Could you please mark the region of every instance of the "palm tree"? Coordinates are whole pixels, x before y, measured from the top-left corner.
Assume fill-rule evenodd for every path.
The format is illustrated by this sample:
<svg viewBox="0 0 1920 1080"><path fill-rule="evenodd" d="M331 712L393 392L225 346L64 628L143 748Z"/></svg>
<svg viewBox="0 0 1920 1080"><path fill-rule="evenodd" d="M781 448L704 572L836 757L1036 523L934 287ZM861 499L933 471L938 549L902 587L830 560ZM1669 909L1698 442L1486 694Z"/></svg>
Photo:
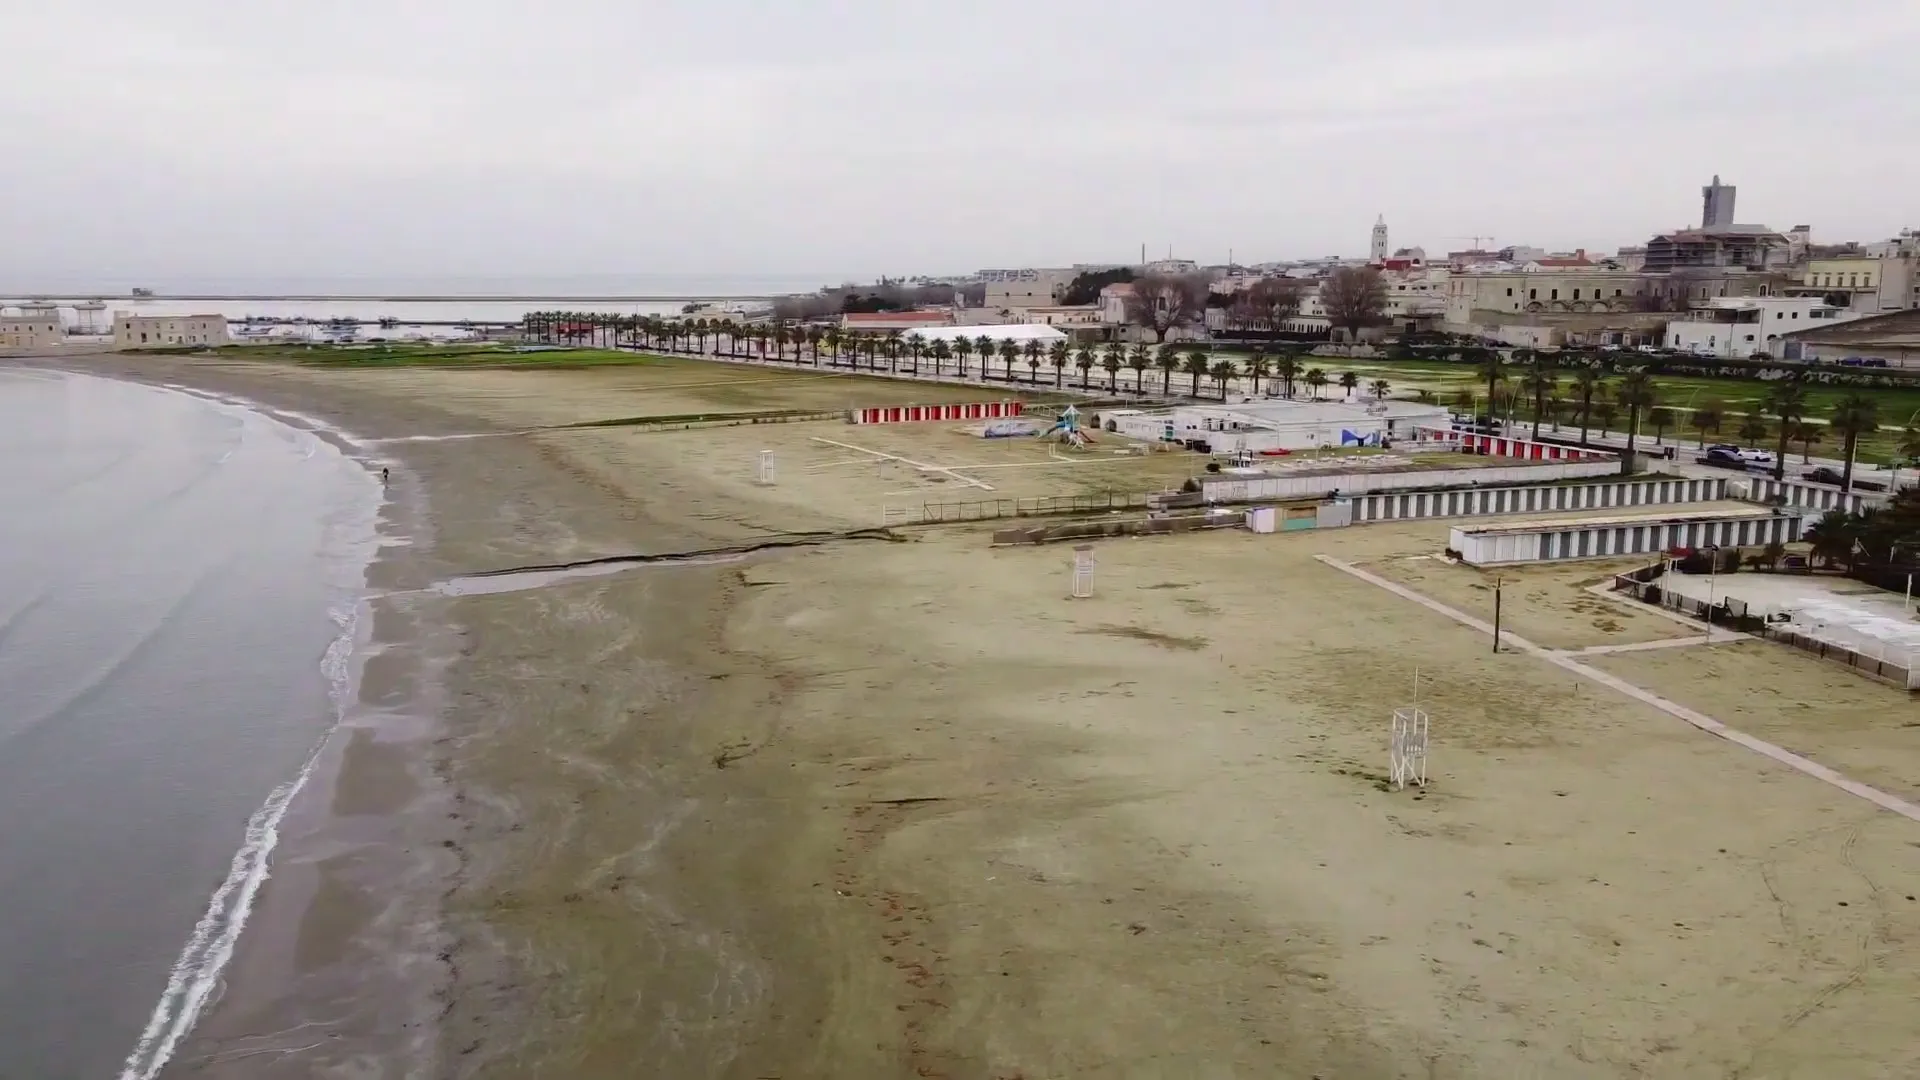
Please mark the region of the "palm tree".
<svg viewBox="0 0 1920 1080"><path fill-rule="evenodd" d="M1599 371L1591 367L1583 367L1575 373L1574 384L1580 403L1581 436L1580 445L1585 446L1589 443L1588 435L1595 397L1604 393L1605 385Z"/></svg>
<svg viewBox="0 0 1920 1080"><path fill-rule="evenodd" d="M1163 386L1162 393L1164 397L1170 397L1170 377L1180 367L1180 359L1177 347L1171 344L1163 344L1157 347L1154 364L1163 372Z"/></svg>
<svg viewBox="0 0 1920 1080"><path fill-rule="evenodd" d="M1861 437L1879 430L1877 407L1873 398L1856 391L1850 393L1835 406L1829 418L1829 426L1843 438L1844 456L1842 492L1851 492L1851 482L1858 442Z"/></svg>
<svg viewBox="0 0 1920 1080"><path fill-rule="evenodd" d="M1804 538L1811 546L1813 557L1830 567L1837 560L1850 564L1858 537L1858 528L1855 516L1841 509L1827 511L1807 532Z"/></svg>
<svg viewBox="0 0 1920 1080"><path fill-rule="evenodd" d="M1693 410L1690 417L1690 423L1699 433L1699 447L1704 449L1704 440L1708 432L1719 433L1724 423L1727 411L1725 403L1717 399L1711 399Z"/></svg>
<svg viewBox="0 0 1920 1080"><path fill-rule="evenodd" d="M1080 371L1082 379L1082 390L1090 389L1089 374L1098 360L1090 346L1083 346L1075 356L1075 367Z"/></svg>
<svg viewBox="0 0 1920 1080"><path fill-rule="evenodd" d="M1056 373L1056 389L1060 388L1063 382L1064 372L1071 359L1072 350L1068 341L1063 338L1052 343L1048 351L1049 360Z"/></svg>
<svg viewBox="0 0 1920 1080"><path fill-rule="evenodd" d="M916 332L913 336L907 339L906 347L912 363L911 373L917 376L920 372L920 362L927 351L925 339Z"/></svg>
<svg viewBox="0 0 1920 1080"><path fill-rule="evenodd" d="M987 379L991 360L995 353L995 347L992 337L981 335L975 339L975 350L980 359L980 377L983 382Z"/></svg>
<svg viewBox="0 0 1920 1080"><path fill-rule="evenodd" d="M934 361L935 375L939 376L943 363L954 356L954 351L952 346L945 338L934 340L929 349L929 354Z"/></svg>
<svg viewBox="0 0 1920 1080"><path fill-rule="evenodd" d="M1135 374L1135 386L1134 391L1136 395L1143 393L1143 373L1152 362L1151 349L1145 343L1137 343L1129 350L1126 365Z"/></svg>
<svg viewBox="0 0 1920 1080"><path fill-rule="evenodd" d="M1006 377L1008 382L1012 383L1014 378L1013 373L1014 364L1021 358L1021 346L1010 337L1000 342L998 351L1006 368Z"/></svg>
<svg viewBox="0 0 1920 1080"><path fill-rule="evenodd" d="M1674 426L1675 418L1673 410L1664 406L1656 406L1649 411L1649 420L1656 433L1656 446L1663 442L1665 430Z"/></svg>
<svg viewBox="0 0 1920 1080"><path fill-rule="evenodd" d="M816 368L820 366L820 348L826 336L826 328L816 326L807 328L806 336L807 342L810 348L813 364Z"/></svg>
<svg viewBox="0 0 1920 1080"><path fill-rule="evenodd" d="M1037 339L1030 339L1023 348L1023 352L1027 360L1030 371L1030 383L1037 384L1038 379L1038 372L1045 349L1041 342Z"/></svg>
<svg viewBox="0 0 1920 1080"><path fill-rule="evenodd" d="M1271 360L1263 350L1255 347L1241 363L1241 372L1251 383L1252 396L1259 396L1263 391L1262 383L1271 369Z"/></svg>
<svg viewBox="0 0 1920 1080"><path fill-rule="evenodd" d="M1795 424L1793 431L1793 439L1802 445L1802 465L1810 463L1810 445L1824 441L1822 427L1808 421L1802 420Z"/></svg>
<svg viewBox="0 0 1920 1080"><path fill-rule="evenodd" d="M1738 437L1745 440L1749 448L1755 447L1759 441L1765 439L1768 434L1768 427L1764 417L1757 410L1745 414L1740 427L1737 432Z"/></svg>
<svg viewBox="0 0 1920 1080"><path fill-rule="evenodd" d="M1899 455L1898 462L1911 466L1920 465L1920 429L1910 422L1901 433L1896 449ZM1895 475L1890 478L1889 493L1896 495L1901 491L1896 464Z"/></svg>
<svg viewBox="0 0 1920 1080"><path fill-rule="evenodd" d="M1389 381L1385 379L1374 379L1370 386L1370 390L1376 402L1383 401L1391 389Z"/></svg>
<svg viewBox="0 0 1920 1080"><path fill-rule="evenodd" d="M1498 386L1507 380L1507 366L1500 352L1496 349L1488 348L1483 351L1478 364L1478 375L1486 381L1489 415L1494 412Z"/></svg>
<svg viewBox="0 0 1920 1080"><path fill-rule="evenodd" d="M1294 396L1295 382L1302 370L1302 363L1298 354L1290 349L1281 352L1274 360L1274 375L1283 382L1283 395L1290 399Z"/></svg>
<svg viewBox="0 0 1920 1080"><path fill-rule="evenodd" d="M1521 384L1523 389L1532 395L1534 410L1532 436L1537 441L1540 436L1540 427L1547 400L1556 394L1559 388L1556 365L1550 354L1532 351Z"/></svg>
<svg viewBox="0 0 1920 1080"><path fill-rule="evenodd" d="M1415 390L1416 399L1422 403L1431 404L1434 400L1434 391L1428 388L1423 387Z"/></svg>
<svg viewBox="0 0 1920 1080"><path fill-rule="evenodd" d="M896 329L887 333L885 340L886 353L889 359L890 371L894 374L898 374L899 368L899 362L903 347L902 333Z"/></svg>
<svg viewBox="0 0 1920 1080"><path fill-rule="evenodd" d="M1125 346L1118 342L1110 342L1104 350L1101 360L1101 367L1109 376L1108 389L1110 393L1117 393L1117 374L1124 365L1127 351Z"/></svg>
<svg viewBox="0 0 1920 1080"><path fill-rule="evenodd" d="M1217 381L1223 401L1227 398L1227 383L1237 374L1237 369L1234 363L1230 360L1223 358L1214 362L1209 369L1209 375Z"/></svg>
<svg viewBox="0 0 1920 1080"><path fill-rule="evenodd" d="M968 358L973 354L975 348L974 341L961 335L953 341L952 348L958 359L957 373L959 378L964 380L966 376Z"/></svg>
<svg viewBox="0 0 1920 1080"><path fill-rule="evenodd" d="M1328 384L1329 380L1325 372L1319 368L1312 368L1306 372L1304 380L1310 389L1313 400L1320 400L1320 390Z"/></svg>
<svg viewBox="0 0 1920 1080"><path fill-rule="evenodd" d="M1617 414L1617 407L1611 399L1603 399L1595 403L1593 411L1595 416L1599 422L1599 429L1603 438L1606 436L1613 420Z"/></svg>
<svg viewBox="0 0 1920 1080"><path fill-rule="evenodd" d="M1635 448L1641 413L1656 404L1656 391L1650 375L1645 368L1634 368L1625 375L1615 393L1615 401L1628 412L1628 435L1622 464L1623 472L1633 472Z"/></svg>
<svg viewBox="0 0 1920 1080"><path fill-rule="evenodd" d="M1183 372L1189 374L1192 380L1190 396L1197 398L1199 394L1199 380L1210 373L1209 355L1205 350L1195 349L1188 353L1182 366Z"/></svg>
<svg viewBox="0 0 1920 1080"><path fill-rule="evenodd" d="M1789 378L1776 383L1771 387L1762 403L1762 407L1775 418L1778 424L1778 444L1773 476L1776 481L1784 481L1790 439L1795 425L1804 418L1806 406L1805 392L1798 380Z"/></svg>
<svg viewBox="0 0 1920 1080"><path fill-rule="evenodd" d="M1338 379L1339 384L1345 392L1346 399L1350 401L1354 391L1358 388L1360 380L1359 374L1351 370L1342 371Z"/></svg>
<svg viewBox="0 0 1920 1080"><path fill-rule="evenodd" d="M843 332L837 327L829 326L824 329L819 340L819 344L824 344L831 353L831 365L838 366L843 344ZM816 366L818 355L818 345L815 346Z"/></svg>

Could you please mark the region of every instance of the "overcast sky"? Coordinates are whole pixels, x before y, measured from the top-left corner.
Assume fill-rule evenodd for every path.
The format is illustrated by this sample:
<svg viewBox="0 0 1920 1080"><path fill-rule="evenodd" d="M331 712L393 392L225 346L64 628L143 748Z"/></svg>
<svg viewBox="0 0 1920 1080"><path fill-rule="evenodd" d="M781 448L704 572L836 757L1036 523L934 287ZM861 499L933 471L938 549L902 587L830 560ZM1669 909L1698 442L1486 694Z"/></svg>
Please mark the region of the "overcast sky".
<svg viewBox="0 0 1920 1080"><path fill-rule="evenodd" d="M1879 239L1920 220L1920 4L1907 0L1613 0L1449 1L891 0L308 0L0 0L8 44L0 64L0 278L368 275L720 274L876 275L1137 259L1140 246L1209 262L1363 253L1376 212L1386 214L1395 242L1442 250L1475 233L1554 248L1609 249L1698 219L1700 186L1716 172L1739 187L1739 221L1813 226L1816 239Z"/></svg>

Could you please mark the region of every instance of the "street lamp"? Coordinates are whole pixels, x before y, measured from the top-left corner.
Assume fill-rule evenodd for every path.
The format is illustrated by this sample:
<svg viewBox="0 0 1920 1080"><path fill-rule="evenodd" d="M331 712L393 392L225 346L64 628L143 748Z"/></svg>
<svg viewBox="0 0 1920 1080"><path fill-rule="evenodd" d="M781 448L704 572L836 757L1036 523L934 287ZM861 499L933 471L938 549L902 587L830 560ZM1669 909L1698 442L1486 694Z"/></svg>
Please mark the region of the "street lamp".
<svg viewBox="0 0 1920 1080"><path fill-rule="evenodd" d="M1709 545L1702 549L1709 556L1709 586L1707 600L1705 642L1710 644L1713 625L1714 605L1713 601L1717 575L1719 545Z"/></svg>

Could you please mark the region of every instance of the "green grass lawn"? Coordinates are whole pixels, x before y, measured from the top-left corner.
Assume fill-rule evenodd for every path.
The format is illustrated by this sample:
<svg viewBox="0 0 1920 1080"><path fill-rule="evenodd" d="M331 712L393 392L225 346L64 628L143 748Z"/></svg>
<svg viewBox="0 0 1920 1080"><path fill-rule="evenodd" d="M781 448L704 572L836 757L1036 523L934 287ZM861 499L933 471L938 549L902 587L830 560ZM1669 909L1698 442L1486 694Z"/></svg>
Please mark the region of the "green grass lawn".
<svg viewBox="0 0 1920 1080"><path fill-rule="evenodd" d="M666 358L599 348L576 348L525 350L494 343L406 343L359 345L343 345L316 343L290 343L265 345L232 345L217 350L220 355L255 360L284 361L319 367L454 367L571 368L672 362Z"/></svg>
<svg viewBox="0 0 1920 1080"><path fill-rule="evenodd" d="M1424 389L1440 404L1453 406L1455 396L1464 391L1475 395L1477 411L1485 412L1485 382L1472 365L1439 361L1372 358L1302 357L1302 374L1315 367L1322 370L1329 381L1321 396L1338 401L1346 396L1338 381L1343 371L1358 374L1362 394L1374 380L1384 379L1391 385L1390 396L1410 399ZM1671 410L1677 425L1667 429L1667 440L1696 444L1700 435L1688 424L1693 410L1715 400L1724 404L1727 418L1719 432L1708 432L1708 441L1740 441L1735 435L1748 412L1764 412L1763 403L1773 382L1749 378L1654 375L1658 406ZM1897 455L1902 429L1912 420L1920 424L1920 386L1852 388L1807 384L1808 420L1820 427L1837 404L1850 393L1863 393L1877 403L1881 430L1861 439L1857 456L1864 462L1888 465ZM1838 456L1838 441L1829 437L1812 445L1815 455ZM1575 397L1571 372L1560 373L1562 400ZM1532 420L1532 403L1524 399L1514 411L1516 419ZM1761 446L1777 446L1778 431L1770 422ZM1617 434L1624 429L1624 419L1616 417L1609 430ZM1609 375L1605 381L1609 387L1618 385L1619 375ZM1632 365L1632 354L1621 354L1623 367ZM1296 379L1296 393L1305 395L1308 389ZM1519 369L1509 369L1509 380L1518 379ZM1561 433L1579 430L1562 422ZM1643 430L1651 434L1652 426L1643 420ZM1801 451L1797 442L1791 445L1796 455Z"/></svg>

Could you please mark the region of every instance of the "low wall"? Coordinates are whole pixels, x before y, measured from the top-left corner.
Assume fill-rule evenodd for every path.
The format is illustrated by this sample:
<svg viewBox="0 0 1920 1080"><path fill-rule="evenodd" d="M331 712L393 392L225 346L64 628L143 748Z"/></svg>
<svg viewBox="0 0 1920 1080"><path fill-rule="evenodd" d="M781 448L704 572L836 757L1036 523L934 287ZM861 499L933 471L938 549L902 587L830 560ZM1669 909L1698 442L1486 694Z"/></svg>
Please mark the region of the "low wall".
<svg viewBox="0 0 1920 1080"><path fill-rule="evenodd" d="M1621 456L1609 450L1580 447L1510 436L1479 433L1458 428L1420 428L1417 435L1424 441L1441 442L1480 453L1538 461L1588 461L1603 460L1618 463Z"/></svg>
<svg viewBox="0 0 1920 1080"><path fill-rule="evenodd" d="M1549 521L1535 526L1461 525L1451 529L1448 544L1469 565L1484 566L1614 557L1637 554L1656 554L1678 548L1731 547L1763 547L1772 543L1789 543L1799 538L1804 520L1793 512L1777 510L1768 515L1757 511L1738 517L1689 517L1685 511L1675 511L1674 518L1654 520Z"/></svg>
<svg viewBox="0 0 1920 1080"><path fill-rule="evenodd" d="M865 424L992 419L1020 416L1024 410L1024 402L1015 400L945 403L940 404L858 407L848 410L846 416L848 423Z"/></svg>
<svg viewBox="0 0 1920 1080"><path fill-rule="evenodd" d="M1267 476L1242 479L1210 479L1203 484L1203 495L1207 503L1226 503L1322 497L1335 493L1356 497L1367 493L1416 489L1462 488L1515 485L1580 478L1618 475L1618 459L1546 462L1539 464L1458 469Z"/></svg>
<svg viewBox="0 0 1920 1080"><path fill-rule="evenodd" d="M1747 498L1762 503L1772 502L1776 497L1783 498L1785 505L1826 511L1840 509L1855 513L1865 508L1883 506L1889 501L1886 495L1875 493L1843 493L1836 488L1793 480L1778 481L1769 476L1745 476L1732 480L1736 485L1743 482L1749 485Z"/></svg>
<svg viewBox="0 0 1920 1080"><path fill-rule="evenodd" d="M1590 510L1616 507L1649 506L1716 501L1726 498L1727 479L1720 477L1649 476L1583 484L1544 484L1364 495L1352 498L1355 523L1446 517L1463 517L1517 513Z"/></svg>

